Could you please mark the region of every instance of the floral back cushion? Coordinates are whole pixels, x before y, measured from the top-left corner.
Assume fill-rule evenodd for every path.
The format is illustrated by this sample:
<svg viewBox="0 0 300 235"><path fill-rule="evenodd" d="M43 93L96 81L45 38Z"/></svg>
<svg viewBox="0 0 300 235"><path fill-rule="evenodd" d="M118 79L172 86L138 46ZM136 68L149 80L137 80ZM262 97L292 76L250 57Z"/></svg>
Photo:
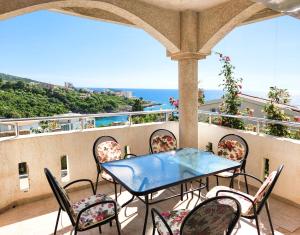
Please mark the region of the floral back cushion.
<svg viewBox="0 0 300 235"><path fill-rule="evenodd" d="M261 186L254 197L254 201L256 204L260 203L263 198L265 194L268 190L272 184L272 183L275 179L275 177L277 173L277 171L273 171L266 179Z"/></svg>
<svg viewBox="0 0 300 235"><path fill-rule="evenodd" d="M218 147L218 155L221 156L225 157L228 159L236 161L240 161L244 159L246 151L245 147L242 144L235 140L223 140L219 142Z"/></svg>
<svg viewBox="0 0 300 235"><path fill-rule="evenodd" d="M99 144L98 145L96 149L97 156L101 164L102 163L121 159L122 154L121 149L121 147L117 142L113 141L106 141Z"/></svg>
<svg viewBox="0 0 300 235"><path fill-rule="evenodd" d="M236 216L236 210L237 210L231 201L225 199L221 200L212 201L201 207L189 217L187 219L182 229L182 234L188 235L201 234L205 235L214 234L225 234L228 228L232 221Z"/></svg>
<svg viewBox="0 0 300 235"><path fill-rule="evenodd" d="M176 150L177 146L177 143L175 138L169 135L166 135L162 136L159 135L155 137L152 140L151 144L152 148L152 152L155 153L164 152L174 150Z"/></svg>

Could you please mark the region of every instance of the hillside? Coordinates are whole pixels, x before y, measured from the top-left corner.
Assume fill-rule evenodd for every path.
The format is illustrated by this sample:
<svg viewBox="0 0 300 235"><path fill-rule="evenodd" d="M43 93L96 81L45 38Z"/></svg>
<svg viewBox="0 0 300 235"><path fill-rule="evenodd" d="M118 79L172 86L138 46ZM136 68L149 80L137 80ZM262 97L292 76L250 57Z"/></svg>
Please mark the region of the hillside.
<svg viewBox="0 0 300 235"><path fill-rule="evenodd" d="M39 82L38 81L27 78L25 78L17 76L1 73L0 74L0 79L2 79L4 81L10 81L12 82L21 81L29 83L32 82L37 83L41 83Z"/></svg>
<svg viewBox="0 0 300 235"><path fill-rule="evenodd" d="M124 111L131 111L132 107L136 101L135 99L130 99L123 97L100 93L90 93L81 89L78 90L74 89L66 89L59 87L47 88L38 83L31 83L35 80L21 78L9 75L4 75L5 79L0 79L0 118L22 118L27 117L50 116L67 113L69 112L86 114L87 113L113 112Z"/></svg>

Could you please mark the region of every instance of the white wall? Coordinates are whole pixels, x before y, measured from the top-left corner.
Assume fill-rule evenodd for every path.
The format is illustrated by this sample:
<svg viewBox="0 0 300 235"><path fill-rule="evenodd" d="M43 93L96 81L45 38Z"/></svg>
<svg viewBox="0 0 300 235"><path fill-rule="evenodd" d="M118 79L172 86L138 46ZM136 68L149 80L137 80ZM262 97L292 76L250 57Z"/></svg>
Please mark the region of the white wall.
<svg viewBox="0 0 300 235"><path fill-rule="evenodd" d="M149 149L149 138L151 133L158 128L163 128L171 130L178 137L178 123L174 122L163 123L136 125L130 127L126 126L101 128L97 129L89 129L82 131L43 134L28 136L20 136L16 138L8 140L0 140L0 183L1 187L0 196L0 209L16 201L20 201L51 193L49 186L44 175L43 168L47 166L60 180L60 157L68 154L70 167L70 181L81 178L89 178L95 181L96 175L96 168L92 153L92 146L97 137L104 135L110 135L116 138L122 146L129 145L132 152L139 155L148 153ZM205 123L199 123L199 148L204 149L208 142L212 142L215 151L219 139L226 134L233 133L240 135L245 138L249 145L249 154L246 168L247 172L256 176L262 177L263 167L263 158L270 158L270 169L274 171L282 162L285 166L283 172L275 188L274 193L299 205L300 205L300 141L274 137L265 135L256 135L256 133L241 131L209 124ZM27 162L29 167L30 188L29 192L23 192L19 189L18 166L18 162Z"/></svg>
<svg viewBox="0 0 300 235"><path fill-rule="evenodd" d="M1 161L0 170L0 183L1 187L0 196L0 209L15 201L27 199L47 194L51 192L43 171L44 167L49 168L56 177L60 180L60 156L65 155L69 156L70 176L70 181L81 178L89 178L95 181L96 177L96 167L92 152L93 143L99 137L103 135L110 135L117 139L121 146L129 145L131 148L131 152L139 155L149 153L149 138L152 132L159 128L165 128L170 130L178 137L178 124L173 122L167 123L160 123L129 126L113 127L94 129L89 129L82 131L43 134L28 136L22 136L8 140L0 140L0 157ZM28 192L23 192L19 190L18 165L21 162L27 162L29 169L29 174L30 188Z"/></svg>
<svg viewBox="0 0 300 235"><path fill-rule="evenodd" d="M270 171L275 170L280 164L284 164L284 169L275 187L273 192L277 195L299 205L300 207L300 141L285 138L281 138L262 134L258 135L253 132L249 132L203 123L199 123L199 147L204 149L208 142L213 142L213 149L216 153L218 140L219 141L223 135L234 133L241 136L246 140L249 146L249 154L247 159L246 172L263 179L264 158L268 158L270 161Z"/></svg>

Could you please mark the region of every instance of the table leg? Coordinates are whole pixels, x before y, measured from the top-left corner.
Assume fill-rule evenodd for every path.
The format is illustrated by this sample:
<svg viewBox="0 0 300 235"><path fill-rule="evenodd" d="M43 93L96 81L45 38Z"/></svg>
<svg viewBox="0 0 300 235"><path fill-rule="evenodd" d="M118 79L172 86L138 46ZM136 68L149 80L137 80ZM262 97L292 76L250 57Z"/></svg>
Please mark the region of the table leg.
<svg viewBox="0 0 300 235"><path fill-rule="evenodd" d="M145 218L143 230L143 235L147 234L146 233L147 222L148 216L149 204L148 199L148 195L145 195L145 206L146 204Z"/></svg>

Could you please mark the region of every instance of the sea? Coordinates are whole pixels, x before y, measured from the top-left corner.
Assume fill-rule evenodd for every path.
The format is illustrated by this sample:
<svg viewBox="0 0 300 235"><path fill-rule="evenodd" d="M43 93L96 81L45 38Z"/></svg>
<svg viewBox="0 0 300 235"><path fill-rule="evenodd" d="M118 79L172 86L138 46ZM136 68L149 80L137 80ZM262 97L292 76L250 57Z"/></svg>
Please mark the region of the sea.
<svg viewBox="0 0 300 235"><path fill-rule="evenodd" d="M160 105L151 106L144 109L146 111L152 110L156 110L173 109L169 102L169 98L171 97L178 100L178 89L145 89L123 88L119 88L117 89L109 89L116 91L131 91L133 96L137 98L143 98L144 100L151 101L155 103L159 103ZM112 123L123 122L128 121L128 116L116 116L114 117L96 118L96 126L98 127L111 125ZM215 100L221 98L223 94L223 90L214 90L204 90L205 101ZM300 107L300 95L292 95L291 98L291 104L295 105ZM252 95L264 98L266 98L266 94L259 92L248 91L243 93L247 94ZM110 88L87 88L91 90L101 92Z"/></svg>
<svg viewBox="0 0 300 235"><path fill-rule="evenodd" d="M173 109L169 102L169 98L171 97L178 100L178 89L142 89L120 88L117 89L109 89L116 91L131 91L133 96L137 98L142 98L145 100L160 104L160 105L151 106L144 109L146 111ZM119 122L124 122L128 121L128 116L116 116L112 117L96 118L96 127L106 126ZM224 93L220 90L204 90L205 100L206 101L222 98L221 97ZM88 89L99 92L107 90L107 88L88 88Z"/></svg>

